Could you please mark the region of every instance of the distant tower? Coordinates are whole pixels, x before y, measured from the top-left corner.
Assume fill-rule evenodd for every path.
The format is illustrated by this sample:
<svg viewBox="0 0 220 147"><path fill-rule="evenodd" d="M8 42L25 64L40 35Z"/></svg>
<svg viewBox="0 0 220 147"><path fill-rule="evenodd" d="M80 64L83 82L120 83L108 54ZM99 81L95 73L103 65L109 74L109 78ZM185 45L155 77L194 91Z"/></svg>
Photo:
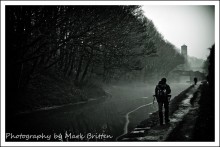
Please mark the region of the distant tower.
<svg viewBox="0 0 220 147"><path fill-rule="evenodd" d="M187 59L187 46L185 44L181 46L181 54L185 57L183 58Z"/></svg>
<svg viewBox="0 0 220 147"><path fill-rule="evenodd" d="M190 66L188 60L187 50L187 46L185 44L181 46L181 53L183 56L185 61L183 62L185 62L184 65L184 70L189 70L190 68Z"/></svg>

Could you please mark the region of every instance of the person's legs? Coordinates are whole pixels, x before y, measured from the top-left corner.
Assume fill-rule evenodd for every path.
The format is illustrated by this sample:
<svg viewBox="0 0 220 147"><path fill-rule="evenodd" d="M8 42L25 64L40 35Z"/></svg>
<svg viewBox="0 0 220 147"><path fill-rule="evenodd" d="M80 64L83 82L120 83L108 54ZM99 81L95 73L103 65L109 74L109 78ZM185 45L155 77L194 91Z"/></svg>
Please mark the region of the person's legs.
<svg viewBox="0 0 220 147"><path fill-rule="evenodd" d="M163 102L158 102L159 113L160 125L163 125Z"/></svg>
<svg viewBox="0 0 220 147"><path fill-rule="evenodd" d="M169 117L169 102L167 100L164 104L165 112L165 121L166 123L170 122Z"/></svg>

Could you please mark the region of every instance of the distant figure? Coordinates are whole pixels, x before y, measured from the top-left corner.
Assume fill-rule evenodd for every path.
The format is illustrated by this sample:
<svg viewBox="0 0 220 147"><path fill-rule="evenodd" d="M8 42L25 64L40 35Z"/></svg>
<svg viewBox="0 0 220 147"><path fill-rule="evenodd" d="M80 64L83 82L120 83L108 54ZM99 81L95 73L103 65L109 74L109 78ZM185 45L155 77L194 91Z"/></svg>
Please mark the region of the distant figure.
<svg viewBox="0 0 220 147"><path fill-rule="evenodd" d="M158 104L159 112L160 125L163 125L163 105L165 109L165 122L166 124L170 122L169 117L169 100L171 97L171 95L169 95L171 92L170 86L167 84L166 83L166 78L162 78L159 82L155 89L155 96L157 100Z"/></svg>
<svg viewBox="0 0 220 147"><path fill-rule="evenodd" d="M198 84L197 83L197 78L195 76L194 81L194 85Z"/></svg>

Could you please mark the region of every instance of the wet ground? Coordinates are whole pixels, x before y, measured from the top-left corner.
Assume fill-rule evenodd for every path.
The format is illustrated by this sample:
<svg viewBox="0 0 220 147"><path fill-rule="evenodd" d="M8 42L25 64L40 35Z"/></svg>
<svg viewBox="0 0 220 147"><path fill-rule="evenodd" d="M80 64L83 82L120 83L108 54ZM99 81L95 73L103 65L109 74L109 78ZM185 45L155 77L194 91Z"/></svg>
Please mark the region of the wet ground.
<svg viewBox="0 0 220 147"><path fill-rule="evenodd" d="M132 131L125 135L118 139L121 141L175 141L185 141L190 140L191 137L192 139L192 127L194 127L196 121L196 117L198 113L198 100L200 96L199 92L198 94L198 89L199 85L195 85L197 86L193 86L175 98L175 101L171 102L171 109L170 123L162 126L159 125L158 114L157 112L156 112L150 116L150 118L144 121L140 124ZM177 130L179 135L175 135ZM176 107L172 106L173 105L178 105L178 107Z"/></svg>

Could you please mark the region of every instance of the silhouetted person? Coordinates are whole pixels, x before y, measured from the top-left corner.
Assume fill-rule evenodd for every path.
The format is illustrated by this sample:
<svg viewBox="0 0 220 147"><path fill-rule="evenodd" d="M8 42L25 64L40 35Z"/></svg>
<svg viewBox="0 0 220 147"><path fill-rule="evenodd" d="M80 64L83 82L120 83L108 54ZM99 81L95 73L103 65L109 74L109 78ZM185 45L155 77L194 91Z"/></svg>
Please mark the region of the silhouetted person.
<svg viewBox="0 0 220 147"><path fill-rule="evenodd" d="M166 83L166 78L162 78L160 82L158 84L155 89L155 95L158 103L159 113L160 125L163 125L163 105L165 109L165 123L169 123L170 119L169 121L169 100L171 96L172 95L169 95L171 92L170 86L167 84Z"/></svg>
<svg viewBox="0 0 220 147"><path fill-rule="evenodd" d="M195 76L194 81L194 85L196 85L198 80L197 79Z"/></svg>

